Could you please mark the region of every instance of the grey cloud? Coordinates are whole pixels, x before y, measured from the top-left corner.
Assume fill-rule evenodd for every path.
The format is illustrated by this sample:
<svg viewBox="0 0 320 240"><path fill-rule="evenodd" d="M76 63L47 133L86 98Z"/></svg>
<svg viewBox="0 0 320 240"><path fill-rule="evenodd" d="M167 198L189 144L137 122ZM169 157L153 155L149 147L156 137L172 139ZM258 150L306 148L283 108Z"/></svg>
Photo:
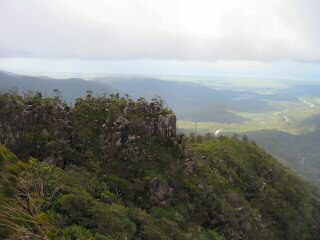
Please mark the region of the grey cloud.
<svg viewBox="0 0 320 240"><path fill-rule="evenodd" d="M112 9L102 9L105 16L111 15L110 19L100 22L88 17L79 17L77 10L77 1L73 1L74 11L63 9L62 1L36 0L0 0L0 57L31 57L97 59L115 60L120 59L167 59L212 61L219 60L243 60L270 61L287 59L301 61L320 61L320 30L319 26L320 20L318 12L320 8L320 2L315 0L284 0L276 8L273 16L258 19L263 23L254 23L255 17L250 18L246 14L242 15L241 10L232 20L226 13L221 20L221 30L214 36L204 37L187 31L179 24L173 29L166 28L158 18L151 16L150 21L143 7L143 1L135 1L138 7L132 12L123 9L123 16L112 19ZM276 29L280 27L284 29L283 35ZM86 1L90 4L100 4L96 1ZM243 0L249 4L253 1ZM117 10L121 14L121 7ZM65 2L70 5L70 0ZM173 23L177 18L172 18Z"/></svg>

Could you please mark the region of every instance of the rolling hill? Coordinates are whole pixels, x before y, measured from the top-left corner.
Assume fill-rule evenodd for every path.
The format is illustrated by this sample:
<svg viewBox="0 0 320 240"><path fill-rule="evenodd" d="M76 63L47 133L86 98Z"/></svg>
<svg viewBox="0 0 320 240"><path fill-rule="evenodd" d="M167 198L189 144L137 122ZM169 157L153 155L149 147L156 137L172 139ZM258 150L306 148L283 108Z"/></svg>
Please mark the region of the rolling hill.
<svg viewBox="0 0 320 240"><path fill-rule="evenodd" d="M237 115L233 112L239 111L252 113L257 112L268 112L276 109L265 101L263 96L253 92L218 89L210 88L203 85L188 82L168 81L153 78L119 77L112 77L98 78L90 81L81 79L57 79L38 77L23 76L4 72L0 72L0 90L8 90L17 87L21 92L30 90L42 92L46 96L52 96L54 89L59 89L63 98L70 102L80 96L84 95L87 90L91 90L96 95L101 95L104 93L114 93L129 94L133 99L142 96L150 100L156 96L161 96L166 102L177 114L178 118L182 120L211 122L210 121L233 123L242 123L247 119Z"/></svg>

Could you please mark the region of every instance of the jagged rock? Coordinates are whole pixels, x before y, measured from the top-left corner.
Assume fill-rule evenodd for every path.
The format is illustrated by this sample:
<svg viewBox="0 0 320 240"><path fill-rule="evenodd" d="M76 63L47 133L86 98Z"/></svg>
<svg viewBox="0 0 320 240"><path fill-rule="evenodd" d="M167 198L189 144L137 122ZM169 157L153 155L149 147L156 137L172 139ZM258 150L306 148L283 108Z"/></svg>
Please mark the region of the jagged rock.
<svg viewBox="0 0 320 240"><path fill-rule="evenodd" d="M196 168L194 160L189 160L185 162L185 172L188 174L192 174L194 173Z"/></svg>
<svg viewBox="0 0 320 240"><path fill-rule="evenodd" d="M169 114L169 115L162 117L161 120L163 124L164 136L171 137L177 136L176 135L176 115L174 114Z"/></svg>
<svg viewBox="0 0 320 240"><path fill-rule="evenodd" d="M132 115L138 114L151 113L156 114L156 116L151 118L147 116L138 123L129 125L134 131L143 133L149 136L159 135L167 137L172 137L176 136L176 118L175 114L171 113L167 114L161 114L164 110L160 105L153 103L148 104L145 102L135 102L129 101L125 107L123 111L125 116L129 118Z"/></svg>
<svg viewBox="0 0 320 240"><path fill-rule="evenodd" d="M121 115L110 124L107 123L107 118L105 124L102 125L106 135L102 137L104 139L105 145L103 149L106 159L116 154L121 156L121 148L128 148L142 137L151 137L155 136L172 137L176 137L176 116L164 109L161 105L154 103L149 104L143 101L134 102L129 100L123 109L123 115ZM133 161L137 161L140 150L136 147L130 150L134 156ZM185 146L184 138L180 136L177 138L180 143L178 143L180 148L184 148L183 142ZM128 152L128 149L123 151Z"/></svg>
<svg viewBox="0 0 320 240"><path fill-rule="evenodd" d="M170 196L172 192L173 189L166 183L162 182L159 178L155 177L156 178L151 179L149 183L149 189L151 196L151 200L157 203L157 204L164 205L170 202L171 202Z"/></svg>
<svg viewBox="0 0 320 240"><path fill-rule="evenodd" d="M142 149L131 149L131 145L133 145L144 138L157 136L170 137L176 137L176 116L167 109L157 102L148 103L142 99L137 101L128 100L124 105L115 106L111 99L104 99L102 105L92 111L97 111L97 115L90 115L84 109L84 118L91 122L90 126L92 131L98 133L97 137L101 143L101 149L102 157L106 160L114 157L124 155L120 152L129 148L133 161L138 161L142 155L146 157L148 153L142 153ZM53 146L55 148L62 148L72 146L79 150L86 144L94 144L95 140L90 138L84 141L84 137L78 131L78 126L74 125L74 111L73 107L58 103L50 105L41 102L41 100L33 99L23 102L14 101L7 101L5 109L16 108L18 104L20 111L12 112L10 116L7 116L8 122L0 122L0 142L9 146L14 150L19 147L17 143L25 141L27 134L34 131L32 126L39 124L39 126L50 126L45 129L48 132L39 133L41 138L50 140L54 136L64 141L65 145ZM50 157L45 149L45 145L38 146L37 156L45 158ZM81 109L81 101L75 103L75 108ZM60 159L54 156L55 161L60 161ZM16 124L11 126L12 121Z"/></svg>

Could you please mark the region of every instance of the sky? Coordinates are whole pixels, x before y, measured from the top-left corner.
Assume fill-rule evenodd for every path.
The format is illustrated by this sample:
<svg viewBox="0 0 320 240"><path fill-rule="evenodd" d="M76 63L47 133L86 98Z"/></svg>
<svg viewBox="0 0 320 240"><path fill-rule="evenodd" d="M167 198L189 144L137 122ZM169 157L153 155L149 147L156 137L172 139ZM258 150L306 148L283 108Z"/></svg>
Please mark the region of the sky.
<svg viewBox="0 0 320 240"><path fill-rule="evenodd" d="M84 72L138 74L179 74L260 76L285 78L320 79L320 0L314 0L155 0L4 0L0 0L0 69L13 71L38 72Z"/></svg>

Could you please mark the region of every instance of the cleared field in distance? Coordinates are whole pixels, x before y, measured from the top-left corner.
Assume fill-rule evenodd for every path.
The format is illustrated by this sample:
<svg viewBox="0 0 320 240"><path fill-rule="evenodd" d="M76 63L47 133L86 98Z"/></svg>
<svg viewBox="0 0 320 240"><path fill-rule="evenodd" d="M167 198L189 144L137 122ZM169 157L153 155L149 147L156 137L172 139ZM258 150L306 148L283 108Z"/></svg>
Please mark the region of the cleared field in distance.
<svg viewBox="0 0 320 240"><path fill-rule="evenodd" d="M245 132L261 130L276 130L288 132L294 134L301 134L315 130L313 126L303 123L307 119L316 116L320 114L320 98L312 97L299 98L299 101L293 102L268 101L270 105L274 106L278 109L277 111L258 113L236 112L231 112L248 120L243 123L230 123L232 124L213 122L197 122L198 134L204 134L208 132L213 133L220 129L220 133L227 132ZM195 126L195 121L178 121L178 127L181 131L189 133L190 132L194 132Z"/></svg>

